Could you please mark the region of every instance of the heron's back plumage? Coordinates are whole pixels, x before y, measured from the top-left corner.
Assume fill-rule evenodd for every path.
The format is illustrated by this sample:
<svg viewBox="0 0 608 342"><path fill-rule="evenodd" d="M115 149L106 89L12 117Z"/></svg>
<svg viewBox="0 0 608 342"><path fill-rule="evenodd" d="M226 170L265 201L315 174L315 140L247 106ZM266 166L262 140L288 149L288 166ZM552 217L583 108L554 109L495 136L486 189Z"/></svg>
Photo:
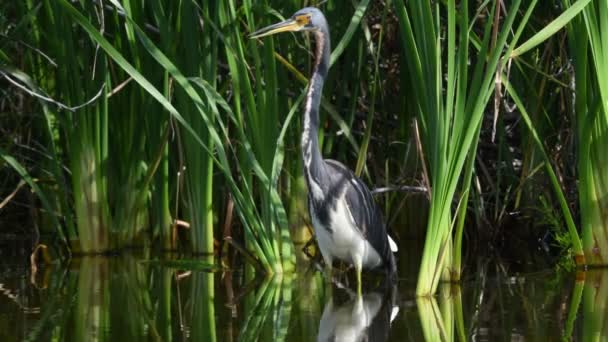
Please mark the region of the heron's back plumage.
<svg viewBox="0 0 608 342"><path fill-rule="evenodd" d="M328 158L325 162L329 176L329 184L325 184L327 197L337 200L340 198L345 201L346 206L349 210L353 225L351 226L365 239L369 242L382 259L382 265L393 271L395 270L394 259L390 246L389 239L385 225L382 218L381 212L368 188L353 172L340 162ZM341 198L339 194L343 194Z"/></svg>
<svg viewBox="0 0 608 342"><path fill-rule="evenodd" d="M385 225L382 219L381 213L368 188L354 173L341 163L334 160L323 160L321 177L317 179L311 177L308 181L309 185L309 208L319 245L326 260L340 259L350 263L354 263L353 256L360 256L363 267L368 268L384 267L392 274L396 272L395 261L391 249ZM322 195L318 195L319 189Z"/></svg>

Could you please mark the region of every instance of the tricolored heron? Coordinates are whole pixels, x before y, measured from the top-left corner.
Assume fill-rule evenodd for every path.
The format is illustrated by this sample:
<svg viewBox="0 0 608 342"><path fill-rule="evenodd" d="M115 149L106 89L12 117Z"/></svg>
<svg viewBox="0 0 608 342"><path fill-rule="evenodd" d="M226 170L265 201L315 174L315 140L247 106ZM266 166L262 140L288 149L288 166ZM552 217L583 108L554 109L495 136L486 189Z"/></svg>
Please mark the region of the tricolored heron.
<svg viewBox="0 0 608 342"><path fill-rule="evenodd" d="M397 246L387 233L381 214L367 186L340 162L322 158L318 140L319 110L323 87L330 65L330 36L326 19L318 8L308 7L298 11L290 18L282 22L266 27L251 34L249 38L258 38L282 32L312 32L316 45L313 73L309 83L305 107L301 145L305 177L308 189L308 206L317 241L331 280L333 259L338 259L355 266L357 278L357 292L361 294L361 268L373 269L383 267L393 280L396 276L396 269L393 251L397 251Z"/></svg>

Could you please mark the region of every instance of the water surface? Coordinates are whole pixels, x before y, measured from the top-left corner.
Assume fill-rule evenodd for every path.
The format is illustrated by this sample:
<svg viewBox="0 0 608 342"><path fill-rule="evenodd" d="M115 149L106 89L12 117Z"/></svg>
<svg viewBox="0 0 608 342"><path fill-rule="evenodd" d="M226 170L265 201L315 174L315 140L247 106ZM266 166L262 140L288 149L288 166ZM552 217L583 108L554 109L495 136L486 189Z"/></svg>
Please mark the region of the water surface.
<svg viewBox="0 0 608 342"><path fill-rule="evenodd" d="M243 268L230 273L212 265L214 260L202 259L196 263L152 261L134 256L115 257L87 257L75 259L65 268L57 265L41 268L33 276L25 258L8 258L0 266L0 341L141 341L344 341L367 340L371 341L474 340L478 341L499 340L606 340L608 336L606 305L608 298L608 271L594 271L575 274L552 269L531 273L517 273L502 265L487 263L478 267L461 285L443 284L434 299L416 299L414 277L402 276L396 288L387 288L379 278L367 275L364 295L358 298L348 290L328 285L316 269L302 264L295 275L252 280ZM343 286L348 287L348 278L342 277Z"/></svg>

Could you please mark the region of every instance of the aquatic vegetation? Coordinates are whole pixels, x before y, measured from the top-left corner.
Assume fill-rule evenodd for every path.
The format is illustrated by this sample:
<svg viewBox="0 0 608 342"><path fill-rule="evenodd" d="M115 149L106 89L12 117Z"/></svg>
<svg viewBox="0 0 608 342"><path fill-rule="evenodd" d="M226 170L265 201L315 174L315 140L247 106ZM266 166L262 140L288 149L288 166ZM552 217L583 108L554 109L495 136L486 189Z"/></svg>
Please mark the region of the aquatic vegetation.
<svg viewBox="0 0 608 342"><path fill-rule="evenodd" d="M250 282L240 270L233 272L215 272L169 267L125 255L120 257L93 257L75 258L69 267L45 268L31 283L21 281L28 273L27 268L17 269L5 263L0 265L0 314L0 337L5 341L32 340L118 340L177 340L201 338L207 341L244 340L310 341L333 337L368 337L378 342L404 339L436 341L464 341L476 338L574 339L605 338L607 332L605 328L606 271L598 270L577 275L557 273L553 271L528 274L509 272L489 275L486 269L478 269L475 277L461 285L440 284L437 297L415 297L415 282L399 284L398 295L381 287L369 291L362 296L346 291L327 291L320 273L303 271L291 276L278 275ZM205 256L199 261L206 263L214 261Z"/></svg>
<svg viewBox="0 0 608 342"><path fill-rule="evenodd" d="M435 292L441 278L448 280L460 280L462 236L469 191L481 124L486 105L494 90L494 79L505 48L507 55L513 50L536 2L529 4L517 27L514 23L521 1L513 1L503 21L494 20L497 10L495 4L477 11L486 13L488 17L483 28L483 37L478 37L469 31L469 27L476 18L469 19L468 1L463 2L457 13L455 1L448 1L445 10L447 14L446 35L445 43L441 44L442 29L435 24L441 19L439 6L434 10L429 2L411 2L406 7L403 1L396 1L401 31L401 36L417 104L422 147L426 157L431 203L425 245L417 291L419 295L431 295ZM478 50L473 66L469 66L471 50L473 46ZM457 215L451 211L453 201L458 203ZM460 216L455 230L453 216ZM507 43L511 30L515 31L514 37ZM456 192L462 178L461 193Z"/></svg>
<svg viewBox="0 0 608 342"><path fill-rule="evenodd" d="M573 19L567 27L569 47L574 60L575 86L575 98L574 109L576 116L576 129L578 140L578 186L583 246L587 263L593 265L606 265L608 260L608 181L606 151L608 144L608 86L604 81L608 71L608 33L605 29L608 24L608 4L601 1L594 1L584 8L582 15ZM576 3L564 1L564 5L574 7Z"/></svg>
<svg viewBox="0 0 608 342"><path fill-rule="evenodd" d="M0 3L0 133L0 209L31 207L39 224L33 231L35 243L48 243L58 255L107 253L128 248L168 250L207 255L226 250L239 253L258 273L277 274L295 271L295 244L310 239L299 148L300 112L312 61L306 52L314 48L307 37L248 40L248 33L302 7L303 1L178 1L143 0L82 2L26 0ZM394 1L380 2L361 0L353 2L331 1L321 5L332 26L331 70L321 102L319 139L323 154L346 162L371 188L382 187L377 199L397 237L425 236L425 248L418 277L418 296L434 295L441 281L461 281L464 266L463 245L492 224L486 240L508 244L507 220L526 216L537 208L551 208L550 233L576 264L605 265L608 261L606 150L608 145L608 89L604 81L608 68L608 4L597 0L549 2ZM403 185L421 185L422 193L407 209ZM426 230L418 233L409 222L423 219ZM270 288L268 303L278 300L278 290ZM167 325L172 312L165 311L159 316ZM446 335L454 336L454 326L446 325ZM197 317L208 317L214 311L200 311Z"/></svg>

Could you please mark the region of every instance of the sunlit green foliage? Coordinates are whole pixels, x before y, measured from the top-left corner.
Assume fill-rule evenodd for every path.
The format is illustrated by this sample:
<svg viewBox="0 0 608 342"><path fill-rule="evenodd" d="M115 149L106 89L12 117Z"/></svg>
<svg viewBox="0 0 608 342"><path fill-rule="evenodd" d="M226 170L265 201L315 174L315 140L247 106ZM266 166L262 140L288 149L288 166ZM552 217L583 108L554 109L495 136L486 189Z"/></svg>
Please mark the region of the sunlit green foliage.
<svg viewBox="0 0 608 342"><path fill-rule="evenodd" d="M575 107L578 143L579 200L581 213L581 227L583 238L583 245L587 262L594 265L606 265L608 261L608 171L608 156L606 152L608 148L608 85L605 81L608 74L608 4L604 1L592 1L583 11L583 15L574 19L568 27L568 37L570 50L574 60L575 84ZM574 7L576 3L564 1L566 5Z"/></svg>
<svg viewBox="0 0 608 342"><path fill-rule="evenodd" d="M465 0L457 13L455 1L448 1L446 7L433 6L428 2L410 2L407 7L402 1L396 1L402 34L403 45L406 52L412 87L415 91L423 149L428 162L431 204L425 246L417 290L419 295L434 294L445 266L446 273L442 276L447 280L460 278L463 219L453 235L452 202L458 203L461 216L465 213L482 118L488 101L494 90L494 78L503 55L503 48L507 49L506 56L512 50L534 7L535 1L528 5L518 27L514 25L521 1L513 1L504 20L494 20L497 10L496 3L476 10L487 15L481 38L468 29L479 17L469 18L469 3ZM440 40L445 26L438 26L443 11L448 14L445 29L446 41ZM460 196L455 193L462 176L464 180ZM476 49L473 62L469 66L472 50ZM512 30L516 31L513 38L508 40Z"/></svg>
<svg viewBox="0 0 608 342"><path fill-rule="evenodd" d="M311 1L194 1L127 0L111 1L26 0L0 4L0 76L2 80L2 121L0 147L0 176L12 173L36 194L57 246L63 254L108 252L129 247L164 249L199 254L213 254L219 245L230 244L258 269L270 274L293 271L295 259L293 240L307 239L307 216L299 150L299 116L311 64L310 38L300 35L285 35L262 41L246 39L248 33L291 14ZM473 215L479 227L506 222L512 213L550 206L560 207L551 223L559 244L570 248L578 263L606 264L608 252L607 209L608 89L604 81L608 68L608 4L599 0L549 2L495 1L328 1L321 6L329 20L334 48L321 111L323 155L345 162L373 188L425 182L430 208L417 294L434 294L440 281L461 279L463 238ZM407 195L390 190L381 197L388 222L398 237L417 234L413 229L400 213ZM511 123L501 116L512 101ZM427 218L418 212L425 201L407 213ZM489 145L496 156L479 153ZM32 112L29 127L23 114ZM583 239L578 239L578 216ZM568 188L578 185L578 196ZM2 195L14 190L1 188Z"/></svg>
<svg viewBox="0 0 608 342"><path fill-rule="evenodd" d="M149 245L156 240L163 249L184 249L197 253L213 253L220 225L231 213L231 203L243 229L243 235L236 229L229 241L237 248L243 236L247 255L252 255L254 263L269 272L291 271L294 263L287 212L283 203L292 202L292 217L300 218L305 212L297 213L305 197L301 189L301 169L298 151L298 115L302 96L285 96L304 93L310 59L307 53L292 53L294 45L290 40L260 42L246 39L246 34L264 23L272 21L278 12L260 3L230 1L217 3L138 1L81 4L59 1L14 5L33 29L15 30L12 34L27 41L54 58L51 62L42 55L35 54L18 68L9 69L10 59L3 70L32 91L55 102L40 100L45 115L41 117L48 130L45 140L54 156L52 195L61 199L61 204L46 201L43 191L38 191L49 212L59 213L68 227L69 248L74 252L104 252L125 247ZM354 83L371 72L363 68L363 40L353 49L352 38L357 36L370 1L363 1L355 6L327 5L327 11L337 13L346 9L355 15L331 24L337 33L333 62L346 52L359 51L347 61L357 62L361 71L349 82L328 81L356 93L361 89ZM350 130L357 107L357 95L323 99L323 105L342 130L343 136L329 135L326 146L354 159L359 148ZM334 100L352 103L348 121L330 102ZM289 14L302 6L294 1L276 9ZM27 180L29 174L14 161L10 164ZM345 148L337 142L346 138L356 149ZM189 245L179 243L183 231L187 231ZM280 85L295 79L299 80L286 88ZM62 172L65 164L71 173ZM6 160L13 161L7 151Z"/></svg>

